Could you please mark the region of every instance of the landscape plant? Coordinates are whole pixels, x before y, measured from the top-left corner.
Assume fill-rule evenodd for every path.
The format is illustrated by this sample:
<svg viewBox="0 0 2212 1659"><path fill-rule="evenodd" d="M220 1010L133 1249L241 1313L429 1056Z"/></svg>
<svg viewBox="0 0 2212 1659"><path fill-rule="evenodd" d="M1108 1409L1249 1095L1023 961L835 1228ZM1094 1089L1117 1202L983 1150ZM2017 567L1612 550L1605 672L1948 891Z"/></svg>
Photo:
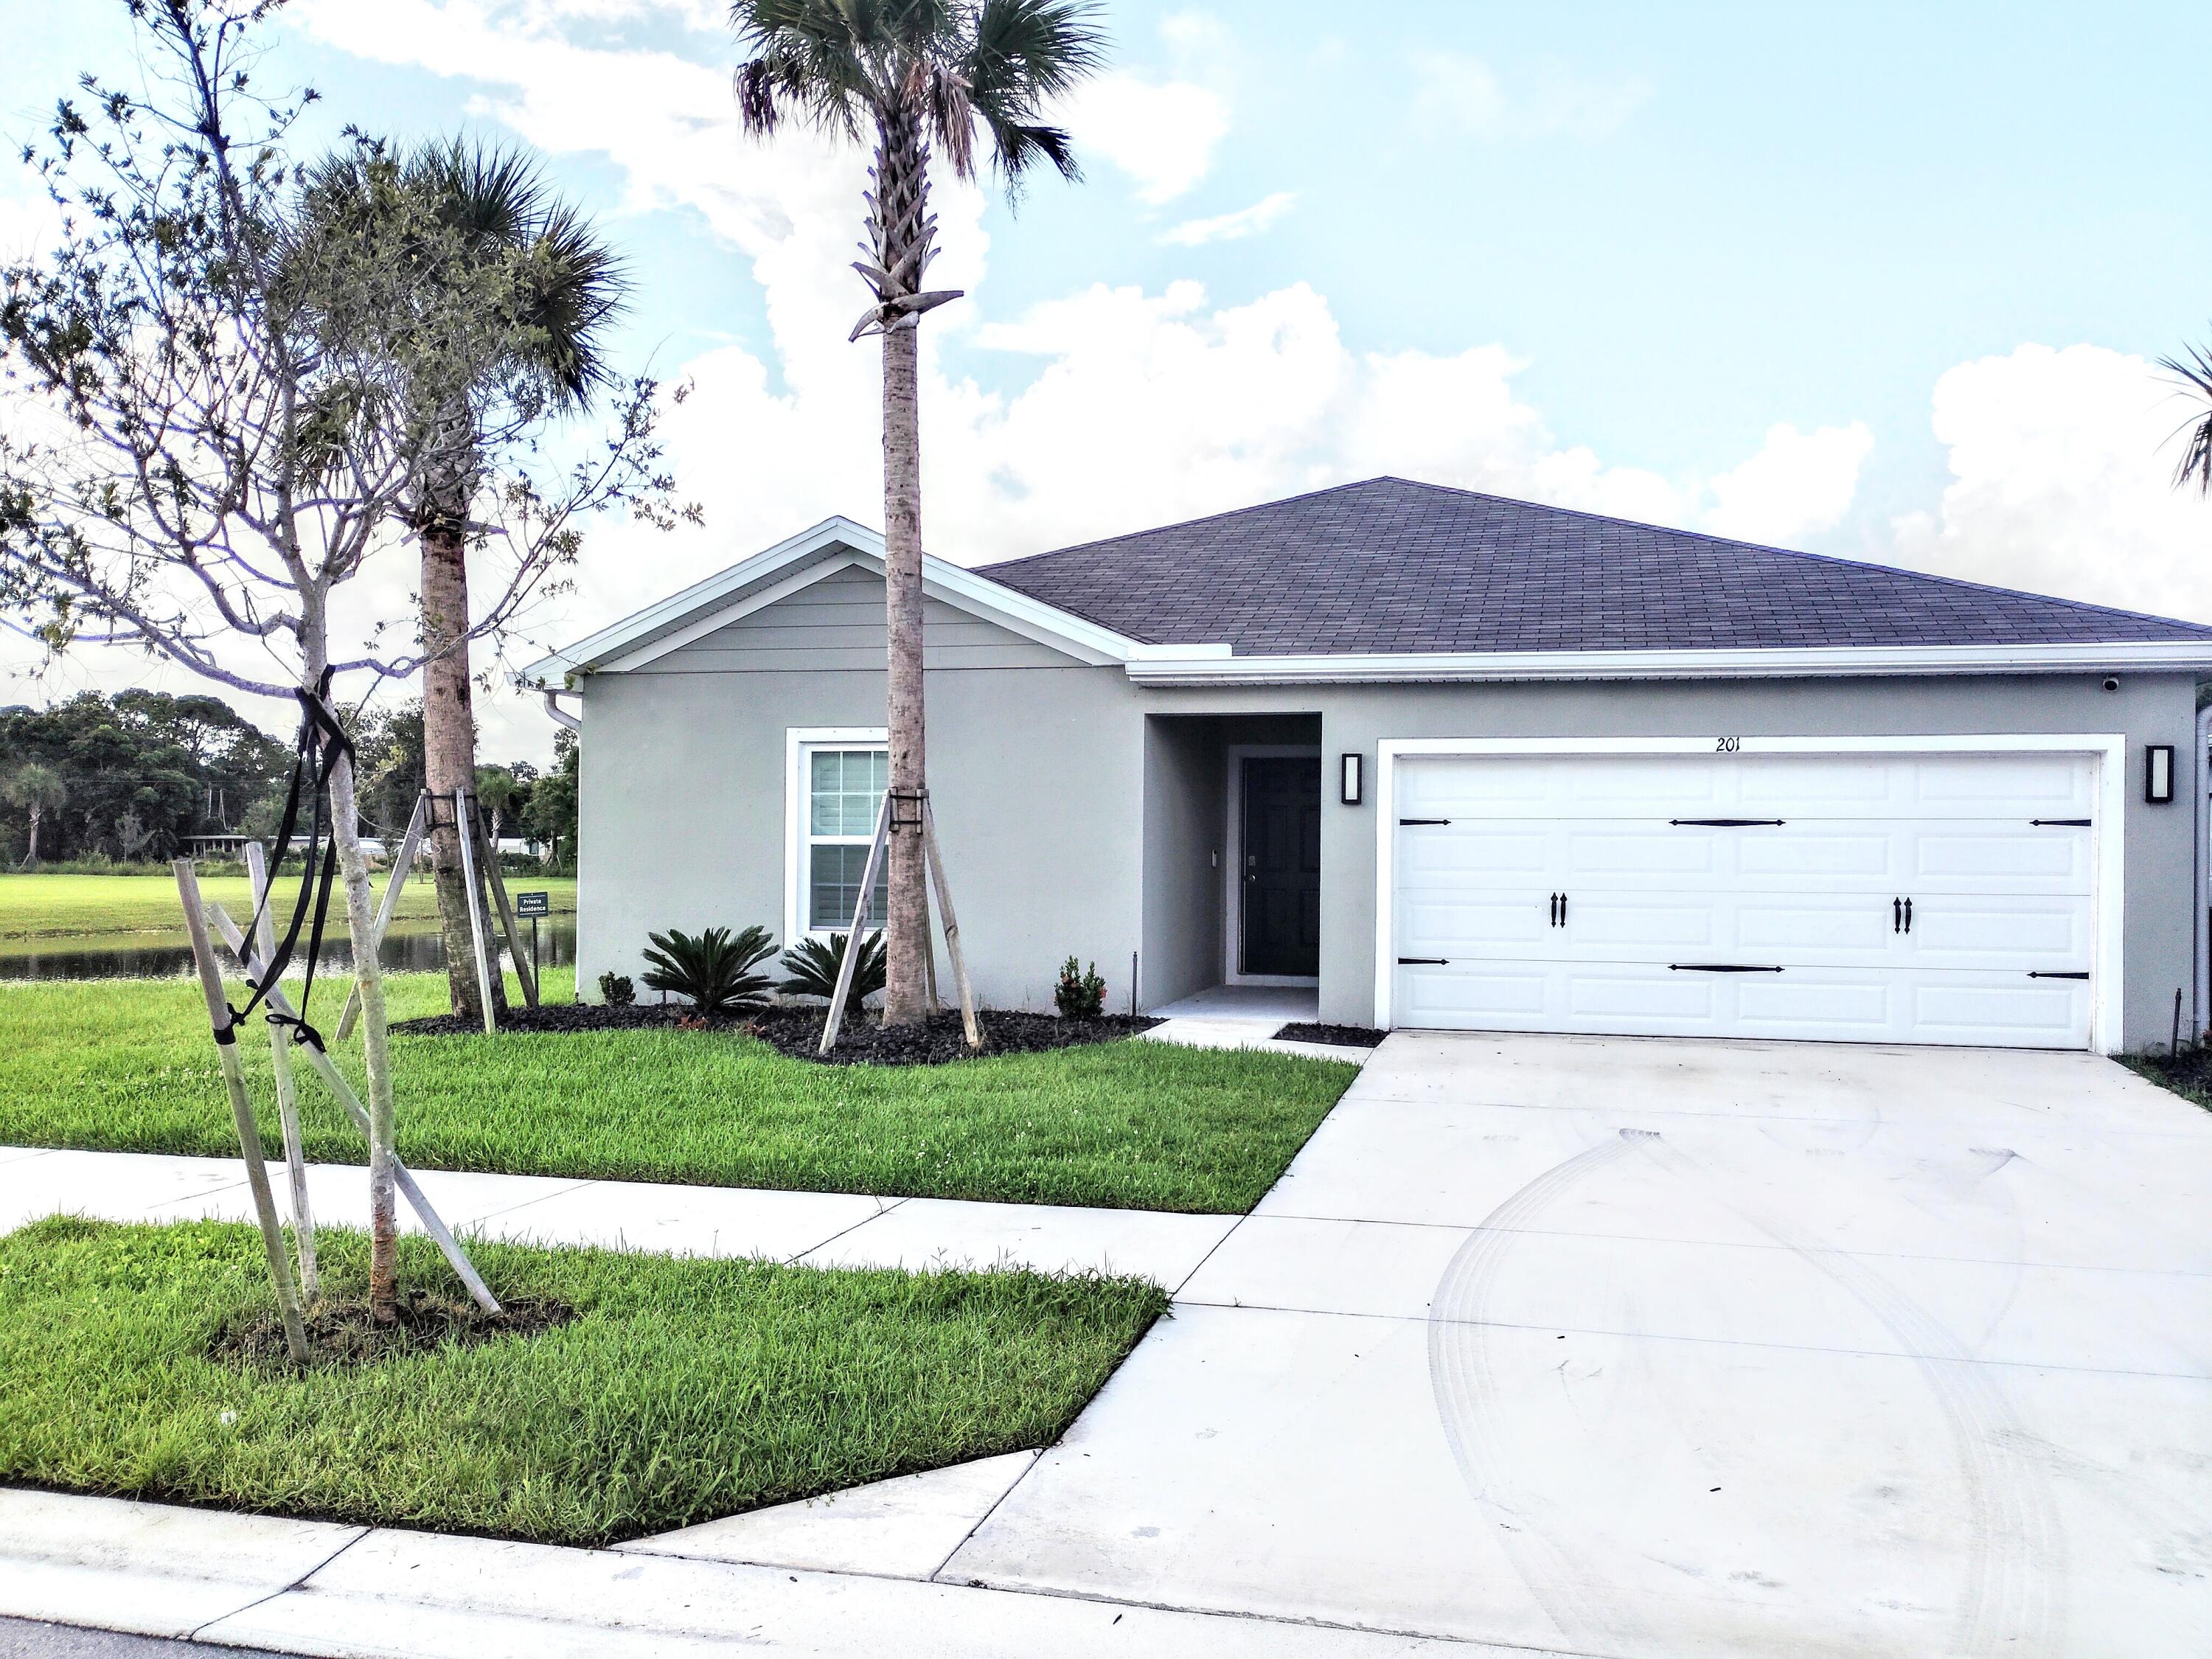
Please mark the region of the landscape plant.
<svg viewBox="0 0 2212 1659"><path fill-rule="evenodd" d="M960 179L973 179L982 141L1010 191L1039 163L1073 180L1079 173L1069 135L1041 118L1048 106L1100 66L1103 39L1087 0L735 0L729 13L747 59L736 76L741 116L747 131L767 137L793 116L842 141L873 143L860 273L873 297L849 337L881 337L890 791L906 803L887 845L885 1025L918 1023L926 1014L929 926L920 807L927 794L924 703L921 494L918 329L923 313L960 295L923 287L935 251L929 171L933 149Z"/></svg>
<svg viewBox="0 0 2212 1659"><path fill-rule="evenodd" d="M765 1007L772 985L768 976L751 970L775 951L773 939L764 928L754 925L734 933L724 927L708 927L696 936L677 930L648 935L649 946L643 954L649 968L643 978L647 987L685 998L698 1014L725 1014Z"/></svg>
<svg viewBox="0 0 2212 1659"><path fill-rule="evenodd" d="M1107 986L1097 972L1095 961L1085 969L1072 954L1063 963L1054 987L1054 999L1056 1010L1062 1018L1077 1020L1096 1020L1103 1015Z"/></svg>
<svg viewBox="0 0 2212 1659"><path fill-rule="evenodd" d="M635 1004L635 987L629 976L606 970L599 975L598 985L602 1002L610 1006L626 1006Z"/></svg>
<svg viewBox="0 0 2212 1659"><path fill-rule="evenodd" d="M347 239L316 238L289 137L310 94L264 96L253 76L268 0L122 0L142 48L143 93L88 76L26 156L60 209L62 225L52 249L0 267L0 373L8 377L8 421L0 429L0 610L55 653L97 644L131 647L245 693L281 699L326 731L338 726L337 698L421 671L426 650L389 652L379 641L400 618L367 614L358 640L333 619L337 592L416 532L415 507L450 454L450 433L422 412L474 405L487 364L511 360L525 341L504 272L455 283L459 235L427 215L394 210ZM495 630L576 551L580 515L617 504L665 522L671 495L653 440L654 387L630 382L609 440L573 466L533 454L534 417L476 434L488 483L471 501L509 567L469 633ZM322 781L359 978L368 1078L371 1304L388 1317L397 1292L393 1098L382 984L350 750L339 743Z"/></svg>
<svg viewBox="0 0 2212 1659"><path fill-rule="evenodd" d="M778 989L788 994L817 997L826 1002L835 997L836 983L842 969L848 935L833 933L826 941L810 936L790 947L781 958L787 976L779 982ZM885 958L882 931L877 929L862 939L845 1003L848 1017L859 1015L867 997L884 989Z"/></svg>
<svg viewBox="0 0 2212 1659"><path fill-rule="evenodd" d="M512 149L447 138L399 154L365 139L311 169L303 193L298 245L311 260L357 243L392 247L416 270L420 288L433 291L429 316L489 301L489 324L461 337L442 322L417 332L408 313L378 321L398 417L423 438L403 509L419 549L423 785L438 803L427 842L437 888L453 1013L482 1018L472 939L492 930L487 896L466 883L453 802L456 791L479 789L469 646L472 635L470 566L495 539L499 473L490 463L502 450L533 442L539 428L577 414L623 387L606 359L606 336L622 311L627 285L617 258L580 210L555 196L529 159ZM498 1012L504 995L496 979L489 988Z"/></svg>

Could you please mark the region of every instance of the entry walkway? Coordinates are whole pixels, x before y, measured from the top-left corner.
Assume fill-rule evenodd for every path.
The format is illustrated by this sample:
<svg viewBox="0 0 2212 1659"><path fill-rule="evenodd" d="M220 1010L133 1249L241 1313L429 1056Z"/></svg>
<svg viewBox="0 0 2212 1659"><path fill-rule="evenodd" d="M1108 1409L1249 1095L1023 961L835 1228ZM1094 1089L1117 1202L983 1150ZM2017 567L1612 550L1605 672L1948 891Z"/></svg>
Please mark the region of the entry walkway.
<svg viewBox="0 0 2212 1659"><path fill-rule="evenodd" d="M820 1267L1030 1268L1045 1272L1095 1270L1146 1278L1174 1291L1238 1222L1233 1216L556 1178L415 1170L429 1201L455 1231L496 1239L724 1257L751 1256ZM75 1213L107 1220L254 1219L242 1160L0 1146L0 1232L46 1214ZM309 1165L310 1202L319 1225L367 1226L366 1168L352 1165ZM270 1165L281 1209L287 1204L281 1165ZM420 1228L404 1204L401 1217L411 1231Z"/></svg>

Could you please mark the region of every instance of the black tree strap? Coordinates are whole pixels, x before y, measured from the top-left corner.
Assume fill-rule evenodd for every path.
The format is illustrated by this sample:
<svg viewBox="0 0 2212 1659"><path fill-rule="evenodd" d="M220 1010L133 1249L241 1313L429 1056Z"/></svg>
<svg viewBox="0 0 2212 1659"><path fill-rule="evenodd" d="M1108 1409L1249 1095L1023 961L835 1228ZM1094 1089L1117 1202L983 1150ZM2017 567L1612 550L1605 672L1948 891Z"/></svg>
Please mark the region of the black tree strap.
<svg viewBox="0 0 2212 1659"><path fill-rule="evenodd" d="M294 1027L300 1039L322 1050L324 1039L306 1019L337 871L335 823L330 810L330 781L340 756L351 757L352 744L328 704L331 672L327 668L315 690L297 690L303 709L289 788L265 883L246 933L248 948L257 938L279 872L290 850L303 805L309 810L309 826L303 853L302 878L287 928L258 978L249 974L246 982L252 994L244 1009L229 1008L232 1026L248 1018L279 983L294 955L303 926L310 931L303 982L296 1014L284 1014L272 1006L264 1017L271 1024ZM232 1038L231 1031L218 1032L218 1041Z"/></svg>

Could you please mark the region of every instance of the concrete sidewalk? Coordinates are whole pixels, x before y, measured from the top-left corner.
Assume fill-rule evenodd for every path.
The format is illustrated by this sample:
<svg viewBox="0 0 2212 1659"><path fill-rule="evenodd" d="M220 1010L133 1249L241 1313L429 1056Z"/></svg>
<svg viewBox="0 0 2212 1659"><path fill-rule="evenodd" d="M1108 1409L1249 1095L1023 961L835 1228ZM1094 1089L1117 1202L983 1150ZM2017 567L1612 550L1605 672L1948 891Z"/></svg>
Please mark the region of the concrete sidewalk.
<svg viewBox="0 0 2212 1659"><path fill-rule="evenodd" d="M822 1267L1028 1268L1048 1272L1093 1270L1146 1278L1174 1291L1242 1218L1139 1211L419 1170L416 1178L448 1225L464 1235L551 1245L579 1245L713 1257L750 1256ZM242 1160L0 1146L0 1233L45 1215L74 1213L116 1221L254 1218ZM365 1166L309 1165L310 1200L319 1224L366 1227L368 1206ZM271 1165L280 1209L289 1210L281 1166ZM402 1221L418 1231L412 1211L401 1205Z"/></svg>

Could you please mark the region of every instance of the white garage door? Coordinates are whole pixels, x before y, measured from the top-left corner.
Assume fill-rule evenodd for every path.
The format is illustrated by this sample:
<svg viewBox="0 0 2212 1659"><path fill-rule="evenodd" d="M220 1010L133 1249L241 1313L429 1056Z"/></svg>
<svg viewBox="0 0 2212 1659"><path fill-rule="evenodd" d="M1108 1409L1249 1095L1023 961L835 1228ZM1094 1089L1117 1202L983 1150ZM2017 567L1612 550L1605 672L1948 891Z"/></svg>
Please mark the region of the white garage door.
<svg viewBox="0 0 2212 1659"><path fill-rule="evenodd" d="M2096 761L2084 755L1729 755L1401 758L1395 780L1392 1023L1409 1026L2058 1047L2086 1047L2091 1034Z"/></svg>

